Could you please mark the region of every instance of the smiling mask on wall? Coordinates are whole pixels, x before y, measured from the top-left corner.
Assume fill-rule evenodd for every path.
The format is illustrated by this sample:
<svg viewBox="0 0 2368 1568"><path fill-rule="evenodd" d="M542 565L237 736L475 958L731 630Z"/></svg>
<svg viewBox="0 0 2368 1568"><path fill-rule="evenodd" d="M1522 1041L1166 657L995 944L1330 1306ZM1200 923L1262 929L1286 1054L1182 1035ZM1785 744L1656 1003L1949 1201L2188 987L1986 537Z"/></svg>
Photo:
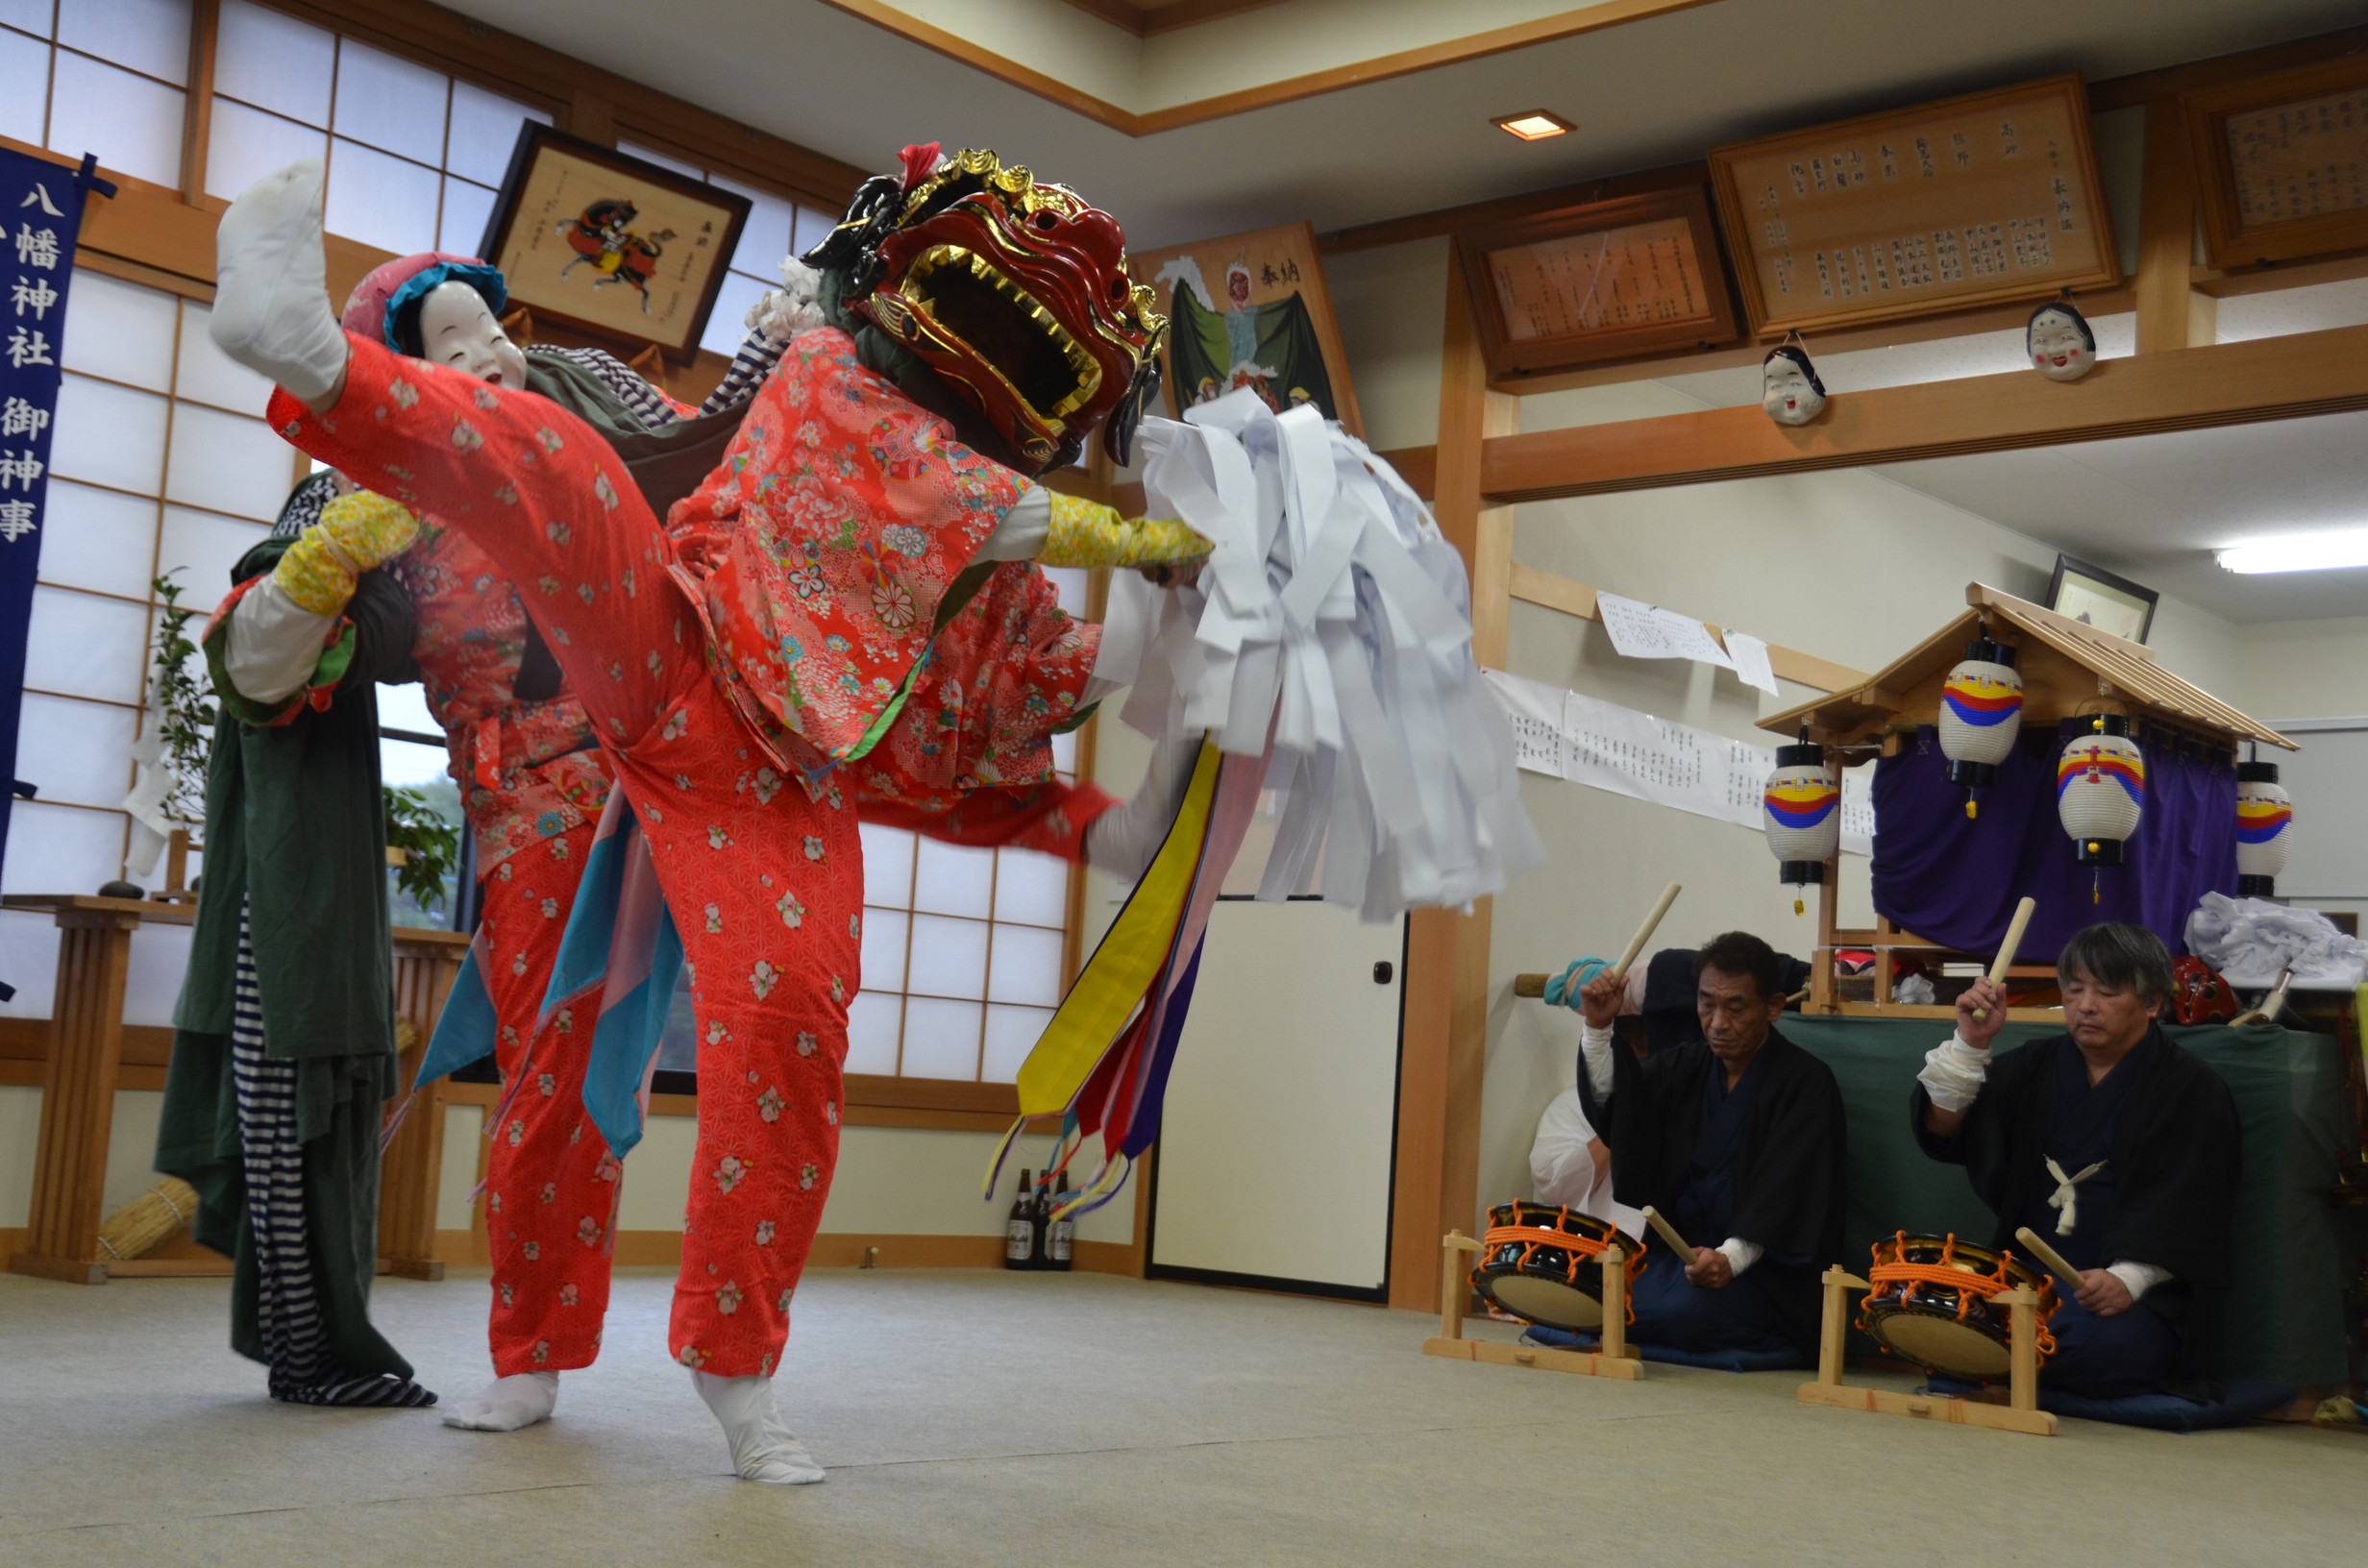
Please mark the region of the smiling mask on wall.
<svg viewBox="0 0 2368 1568"><path fill-rule="evenodd" d="M1770 351L1764 360L1764 410L1773 421L1786 426L1801 426L1816 418L1826 405L1827 394L1805 348L1787 343Z"/></svg>
<svg viewBox="0 0 2368 1568"><path fill-rule="evenodd" d="M2043 377L2060 381L2078 380L2097 364L2095 334L2078 308L2067 301L2055 301L2036 307L2028 321L2026 334L2027 350L2033 365Z"/></svg>

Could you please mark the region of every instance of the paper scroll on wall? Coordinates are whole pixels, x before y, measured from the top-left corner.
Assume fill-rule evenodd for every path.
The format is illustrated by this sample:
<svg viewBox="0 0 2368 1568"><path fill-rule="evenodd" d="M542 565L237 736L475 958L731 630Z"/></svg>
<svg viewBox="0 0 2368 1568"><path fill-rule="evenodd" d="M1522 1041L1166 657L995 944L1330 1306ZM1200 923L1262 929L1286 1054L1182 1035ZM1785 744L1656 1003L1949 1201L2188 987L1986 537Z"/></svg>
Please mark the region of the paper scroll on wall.
<svg viewBox="0 0 2368 1568"><path fill-rule="evenodd" d="M1682 811L1755 828L1764 826L1763 787L1775 763L1773 750L1491 669L1483 672L1514 732L1517 767ZM1862 773L1845 772L1842 780L1842 850L1870 856L1874 827L1870 781Z"/></svg>

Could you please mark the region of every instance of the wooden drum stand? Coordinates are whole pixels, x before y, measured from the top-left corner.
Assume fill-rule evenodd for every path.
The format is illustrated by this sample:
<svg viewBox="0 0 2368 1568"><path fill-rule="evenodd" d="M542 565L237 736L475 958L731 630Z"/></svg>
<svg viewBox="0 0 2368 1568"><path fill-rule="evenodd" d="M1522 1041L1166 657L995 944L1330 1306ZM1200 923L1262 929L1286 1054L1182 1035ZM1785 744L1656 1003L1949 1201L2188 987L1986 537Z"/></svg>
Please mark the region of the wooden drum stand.
<svg viewBox="0 0 2368 1568"><path fill-rule="evenodd" d="M2038 1318L2036 1291L2020 1287L1997 1292L1990 1301L2010 1311L2010 1401L2005 1407L1961 1397L1914 1395L1843 1383L1843 1353L1850 1310L1849 1291L1870 1289L1870 1284L1835 1265L1825 1271L1818 1371L1816 1381L1799 1386L1799 1402L1865 1413L1882 1413L2050 1436L2058 1434L2058 1416L2037 1408Z"/></svg>
<svg viewBox="0 0 2368 1568"><path fill-rule="evenodd" d="M1630 1355L1625 1343L1626 1300L1623 1248L1616 1244L1601 1254L1603 1323L1598 1352L1586 1352L1463 1338L1464 1305L1468 1290L1464 1255L1480 1253L1482 1243L1452 1229L1443 1240L1441 1335L1426 1339L1421 1349L1428 1355L1632 1381L1640 1379L1642 1362Z"/></svg>

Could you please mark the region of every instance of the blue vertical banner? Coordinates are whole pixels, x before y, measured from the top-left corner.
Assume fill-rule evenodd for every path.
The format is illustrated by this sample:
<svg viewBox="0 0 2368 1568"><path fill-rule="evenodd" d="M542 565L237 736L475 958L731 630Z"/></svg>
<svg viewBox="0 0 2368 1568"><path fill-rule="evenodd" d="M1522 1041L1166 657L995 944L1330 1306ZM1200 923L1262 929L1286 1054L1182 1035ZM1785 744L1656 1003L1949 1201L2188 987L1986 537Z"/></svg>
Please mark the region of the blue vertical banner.
<svg viewBox="0 0 2368 1568"><path fill-rule="evenodd" d="M0 779L10 787L0 791L0 873L4 873L8 826L15 798L34 796L36 782L19 776L17 744L32 605L44 529L52 432L62 382L60 364L74 257L86 195L113 196L115 187L96 176L95 158L86 156L79 170L0 147Z"/></svg>

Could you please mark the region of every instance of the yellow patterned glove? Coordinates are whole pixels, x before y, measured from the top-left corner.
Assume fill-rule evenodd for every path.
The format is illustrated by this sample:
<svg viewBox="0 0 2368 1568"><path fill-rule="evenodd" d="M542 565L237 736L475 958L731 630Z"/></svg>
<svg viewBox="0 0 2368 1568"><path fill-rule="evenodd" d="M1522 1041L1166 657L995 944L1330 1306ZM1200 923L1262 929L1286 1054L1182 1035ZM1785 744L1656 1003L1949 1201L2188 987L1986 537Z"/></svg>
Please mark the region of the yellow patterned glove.
<svg viewBox="0 0 2368 1568"><path fill-rule="evenodd" d="M1036 558L1041 564L1053 567L1135 568L1188 562L1208 555L1212 544L1180 521L1172 519L1126 520L1112 507L1055 491L1048 492L1050 520L1047 543Z"/></svg>
<svg viewBox="0 0 2368 1568"><path fill-rule="evenodd" d="M356 589L358 575L407 550L418 536L419 523L412 513L394 501L363 490L333 499L322 511L319 522L308 529L281 555L272 578L296 605L315 615L340 615Z"/></svg>

